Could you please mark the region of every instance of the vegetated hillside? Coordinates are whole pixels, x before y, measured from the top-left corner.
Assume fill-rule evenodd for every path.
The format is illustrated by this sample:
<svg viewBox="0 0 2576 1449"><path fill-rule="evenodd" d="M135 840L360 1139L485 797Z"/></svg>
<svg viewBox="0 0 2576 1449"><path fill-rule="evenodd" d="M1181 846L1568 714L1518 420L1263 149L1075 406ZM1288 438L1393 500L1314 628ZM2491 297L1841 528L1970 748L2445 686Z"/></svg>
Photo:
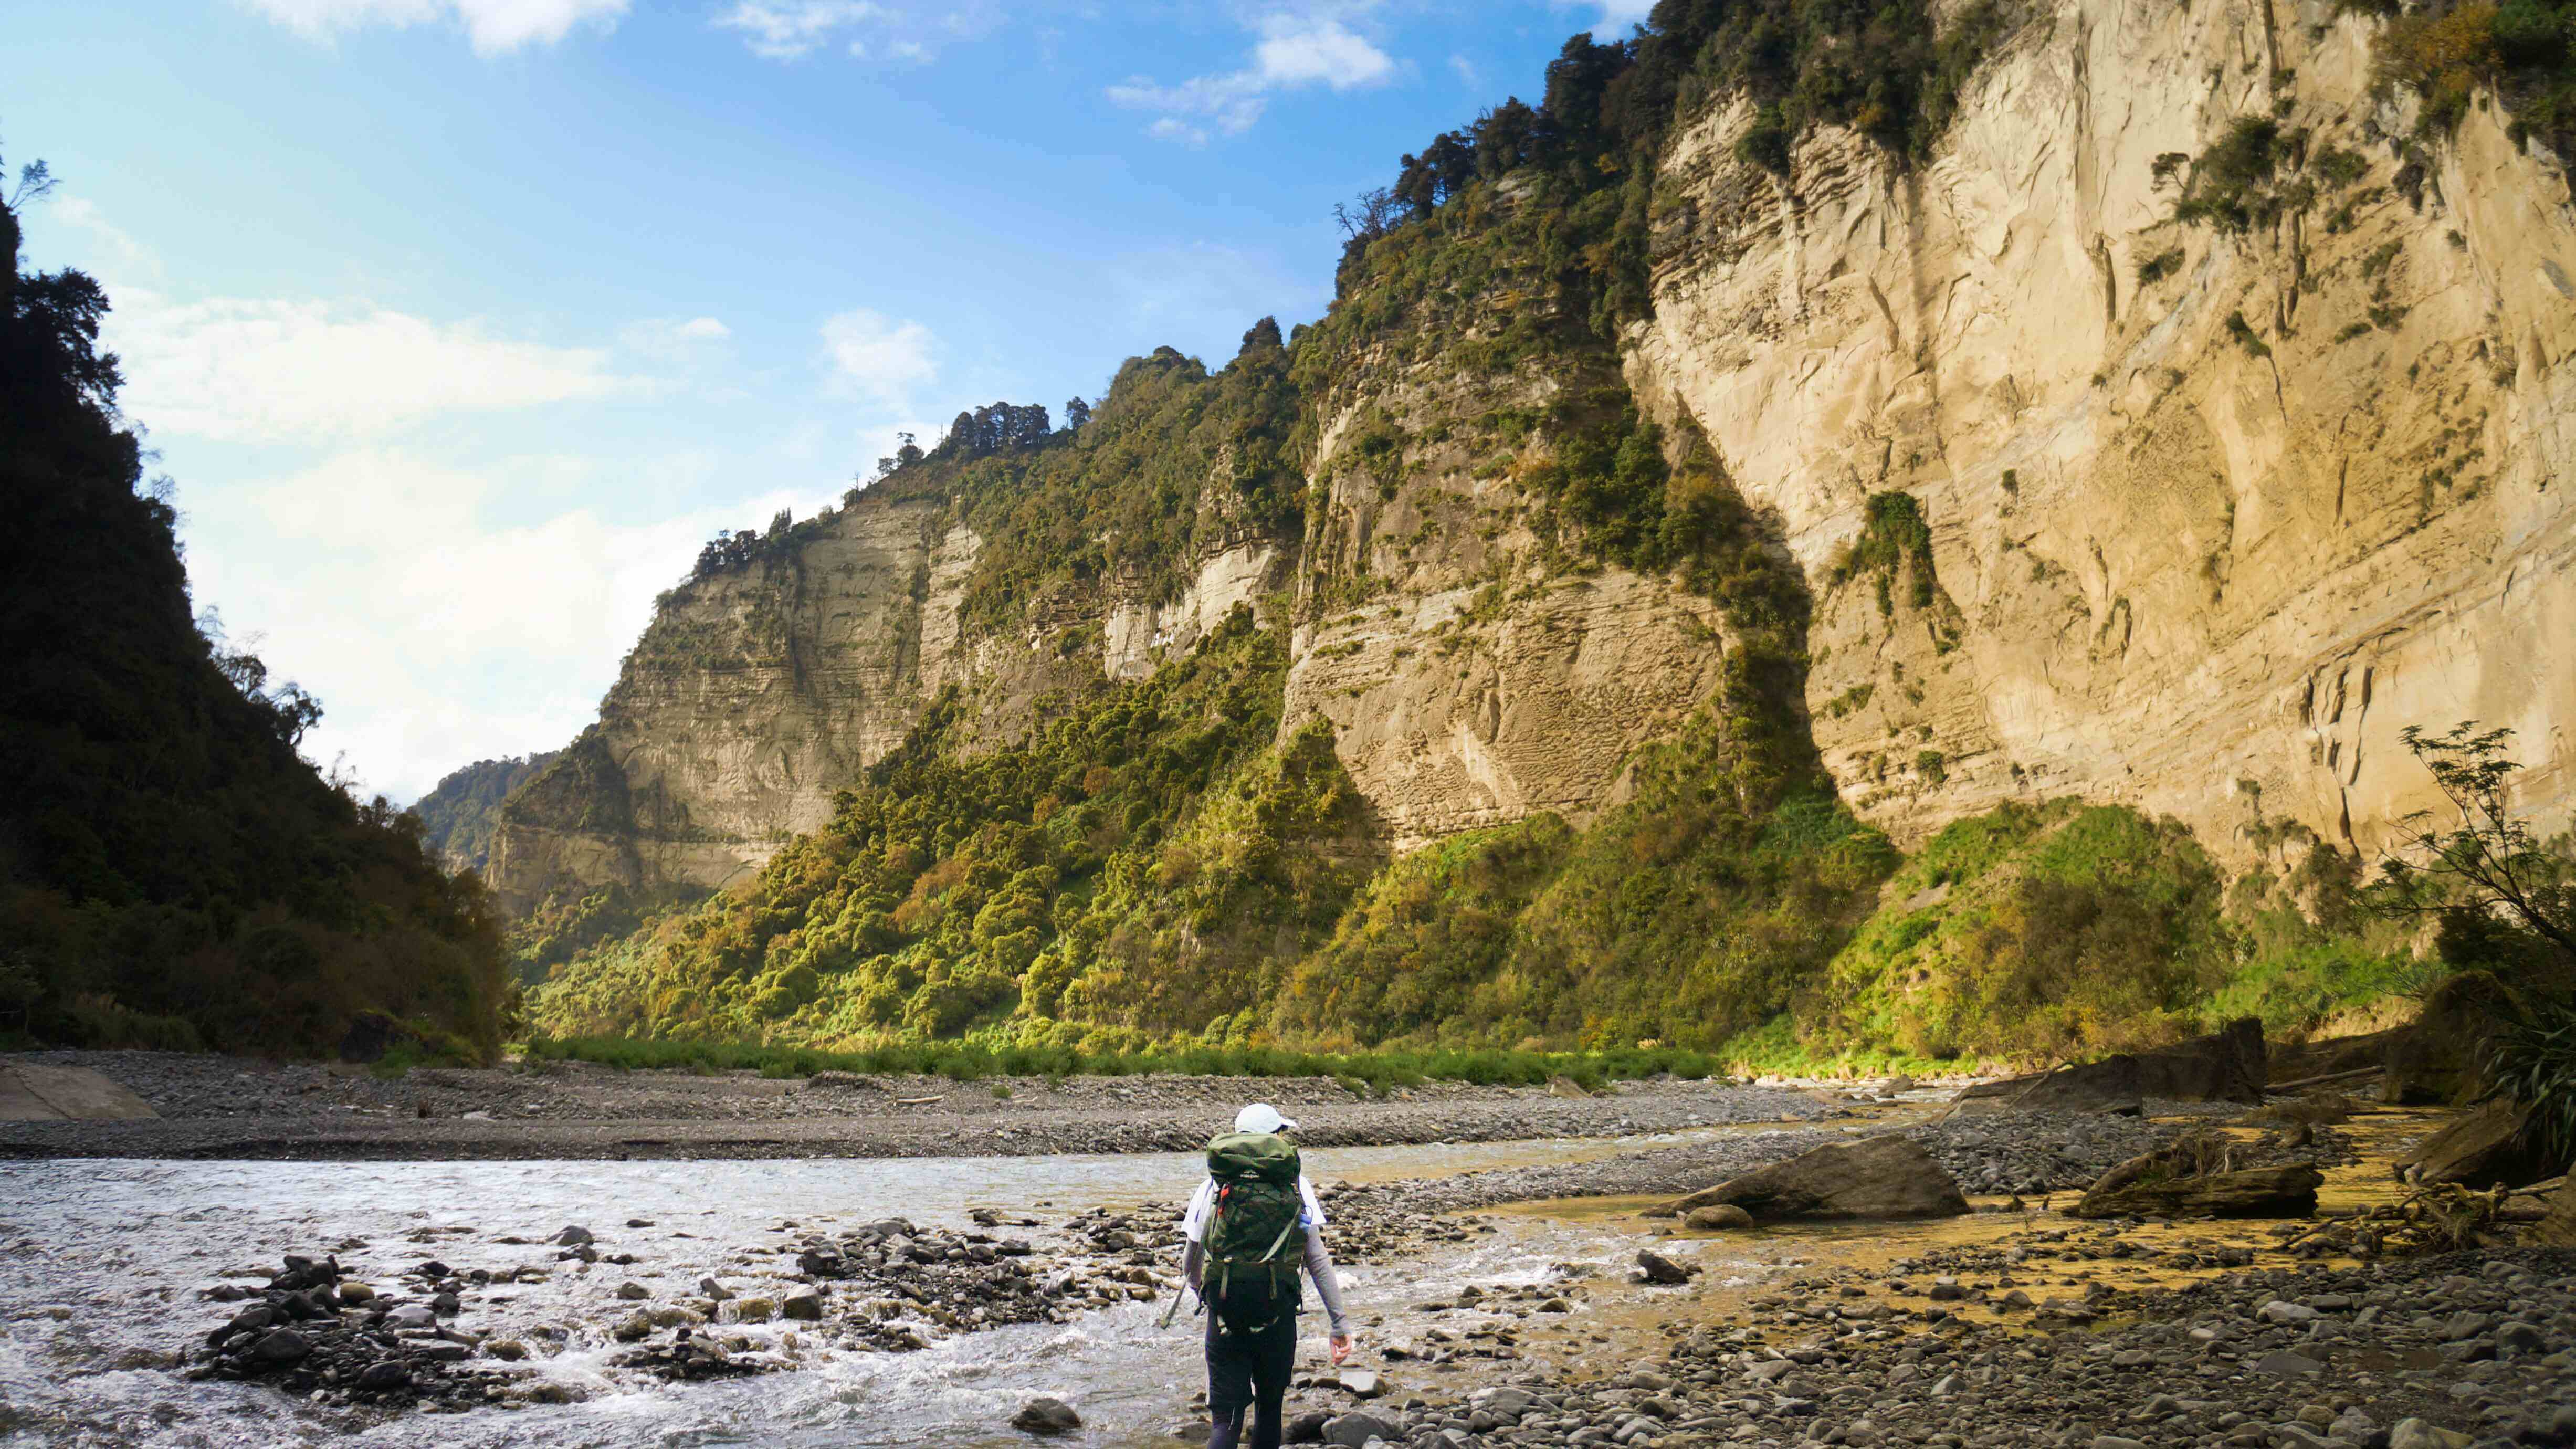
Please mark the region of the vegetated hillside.
<svg viewBox="0 0 2576 1449"><path fill-rule="evenodd" d="M2563 59L2499 12L2378 20L2257 5L2140 11L2093 0L1861 10L1665 0L1633 42L1569 41L1537 106L1513 101L1434 141L1353 209L1332 312L1282 340L1266 324L1216 373L1168 351L1130 362L1079 428L999 406L896 458L831 516L722 540L645 636L593 734L504 812L495 875L545 923L544 1026L825 1042L930 1035L1118 1046L1175 1033L1317 1045L1672 1042L1764 1060L1847 1047L1900 1057L2092 1050L2251 1010L2286 1031L2353 1016L2436 966L2350 903L2363 863L2434 790L2399 729L2477 716L2528 741L2525 798L2553 829L2576 790L2563 682L2576 662L2576 513L2566 506L2565 359L2576 352L2576 222L2547 135ZM1270 727L1158 778L1154 800L1084 794L1088 722L1275 636ZM1305 876L1246 897L1171 840L1227 819L1255 741L1350 796L1349 813L1233 836L1227 859L1304 855ZM1126 760L1235 728L1199 704L1117 737ZM1199 903L1186 912L1109 885L1124 869ZM920 772L929 758L983 781L965 798ZM677 887L719 890L700 907L638 903ZM2501 109L2445 101L2500 82Z"/></svg>
<svg viewBox="0 0 2576 1449"><path fill-rule="evenodd" d="M52 1042L301 1053L331 1050L362 1011L401 1017L435 1048L484 1057L497 1049L504 999L499 924L476 883L442 873L416 822L379 801L364 805L325 782L295 749L320 708L292 684L271 688L257 658L223 649L195 626L166 490L140 490L143 460L134 434L118 425L116 360L94 346L107 298L80 272L21 273L17 216L0 205L0 236L11 262L0 278L0 487L10 524L0 535L0 649L10 661L0 686L0 948L0 1034Z"/></svg>
<svg viewBox="0 0 2576 1449"><path fill-rule="evenodd" d="M547 751L524 756L477 761L447 774L410 809L424 824L424 843L451 870L483 870L488 868L492 836L499 807L514 789L543 770L559 752Z"/></svg>

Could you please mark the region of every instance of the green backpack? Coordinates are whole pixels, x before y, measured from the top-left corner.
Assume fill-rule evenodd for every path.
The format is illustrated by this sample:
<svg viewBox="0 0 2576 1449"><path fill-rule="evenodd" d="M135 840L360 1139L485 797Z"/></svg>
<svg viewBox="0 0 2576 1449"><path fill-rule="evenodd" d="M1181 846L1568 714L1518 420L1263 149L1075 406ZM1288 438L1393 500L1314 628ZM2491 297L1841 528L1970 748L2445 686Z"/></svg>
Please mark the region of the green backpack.
<svg viewBox="0 0 2576 1449"><path fill-rule="evenodd" d="M1214 1204L1204 1233L1203 1298L1216 1313L1221 1330L1250 1333L1268 1327L1283 1310L1293 1315L1299 1303L1299 1275L1304 1255L1300 1153L1290 1140L1272 1133L1234 1133L1216 1137L1207 1148L1207 1167L1215 1186Z"/></svg>

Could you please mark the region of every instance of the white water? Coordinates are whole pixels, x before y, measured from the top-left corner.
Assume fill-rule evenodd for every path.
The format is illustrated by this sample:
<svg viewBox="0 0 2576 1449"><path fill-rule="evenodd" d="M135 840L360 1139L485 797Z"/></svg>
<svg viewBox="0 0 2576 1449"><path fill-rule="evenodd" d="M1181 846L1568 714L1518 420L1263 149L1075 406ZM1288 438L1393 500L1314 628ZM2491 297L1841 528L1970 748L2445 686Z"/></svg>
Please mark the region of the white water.
<svg viewBox="0 0 2576 1449"><path fill-rule="evenodd" d="M630 1278L664 1301L691 1295L703 1274L750 1294L794 1262L743 1256L742 1248L793 1240L775 1226L844 1227L890 1215L961 1229L975 1206L1027 1212L1051 1225L1092 1206L1179 1200L1200 1170L1194 1154L855 1161L339 1163L69 1161L0 1163L0 1445L14 1446L257 1446L351 1440L348 1411L303 1406L257 1385L187 1382L168 1370L119 1364L190 1346L231 1310L198 1297L219 1280L259 1286L284 1252L321 1253L354 1236L370 1246L340 1254L351 1276L398 1292L397 1270L434 1255L459 1269L557 1265L543 1239L571 1222L594 1229L601 1250L635 1253L634 1266L562 1264L549 1284L499 1285L469 1299L459 1327L523 1338L544 1323L573 1329L572 1347L533 1367L590 1395L578 1404L407 1416L353 1435L360 1443L477 1449L481 1446L1026 1446L1004 1422L1032 1394L1053 1393L1080 1408L1086 1428L1065 1442L1103 1446L1175 1445L1200 1379L1196 1324L1187 1313L1158 1330L1163 1303L1121 1305L1059 1325L1027 1325L941 1339L925 1352L831 1352L798 1370L742 1380L672 1387L609 1368L605 1329L631 1308L610 1295ZM1425 1261L1343 1271L1352 1312L1360 1322L1459 1285L1538 1282L1561 1263L1606 1271L1635 1245L1606 1224L1504 1218L1497 1233ZM1567 1141L1320 1151L1309 1159L1318 1180L1434 1175L1594 1155L1612 1144ZM1301 1363L1319 1363L1322 1321L1311 1315ZM766 1340L802 1324L729 1328ZM416 1243L408 1236L432 1226L473 1229Z"/></svg>

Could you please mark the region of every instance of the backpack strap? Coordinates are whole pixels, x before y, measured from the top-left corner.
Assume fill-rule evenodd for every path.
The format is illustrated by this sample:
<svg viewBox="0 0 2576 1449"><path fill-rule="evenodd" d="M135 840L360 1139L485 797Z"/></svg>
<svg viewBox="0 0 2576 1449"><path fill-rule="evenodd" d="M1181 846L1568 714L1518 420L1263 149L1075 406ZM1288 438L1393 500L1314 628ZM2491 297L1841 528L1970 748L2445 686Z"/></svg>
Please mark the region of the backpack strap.
<svg viewBox="0 0 2576 1449"><path fill-rule="evenodd" d="M1292 1217L1282 1228L1269 1247L1258 1261L1266 1264L1271 1262L1284 1244L1288 1235L1297 1228L1302 1218L1302 1207L1297 1215Z"/></svg>

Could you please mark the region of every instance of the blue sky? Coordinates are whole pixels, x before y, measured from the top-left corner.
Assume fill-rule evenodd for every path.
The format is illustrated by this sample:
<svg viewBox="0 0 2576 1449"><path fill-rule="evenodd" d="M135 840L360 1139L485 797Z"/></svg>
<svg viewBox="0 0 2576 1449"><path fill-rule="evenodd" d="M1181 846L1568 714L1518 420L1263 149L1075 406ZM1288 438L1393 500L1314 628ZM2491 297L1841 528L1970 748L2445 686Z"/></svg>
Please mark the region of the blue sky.
<svg viewBox="0 0 2576 1449"><path fill-rule="evenodd" d="M10 166L43 157L64 181L28 218L28 262L93 271L117 301L110 339L128 361L127 407L176 483L197 601L326 705L307 753L403 800L466 760L561 745L586 723L652 605L715 530L816 510L910 428L928 438L962 406L1098 395L1121 358L1166 342L1222 363L1252 319L1312 320L1330 300L1334 201L1391 179L1396 157L1514 91L1535 99L1543 64L1575 29L1625 30L1646 0L1285 0L1256 4L1002 4L971 0L18 0L0 134Z"/></svg>

